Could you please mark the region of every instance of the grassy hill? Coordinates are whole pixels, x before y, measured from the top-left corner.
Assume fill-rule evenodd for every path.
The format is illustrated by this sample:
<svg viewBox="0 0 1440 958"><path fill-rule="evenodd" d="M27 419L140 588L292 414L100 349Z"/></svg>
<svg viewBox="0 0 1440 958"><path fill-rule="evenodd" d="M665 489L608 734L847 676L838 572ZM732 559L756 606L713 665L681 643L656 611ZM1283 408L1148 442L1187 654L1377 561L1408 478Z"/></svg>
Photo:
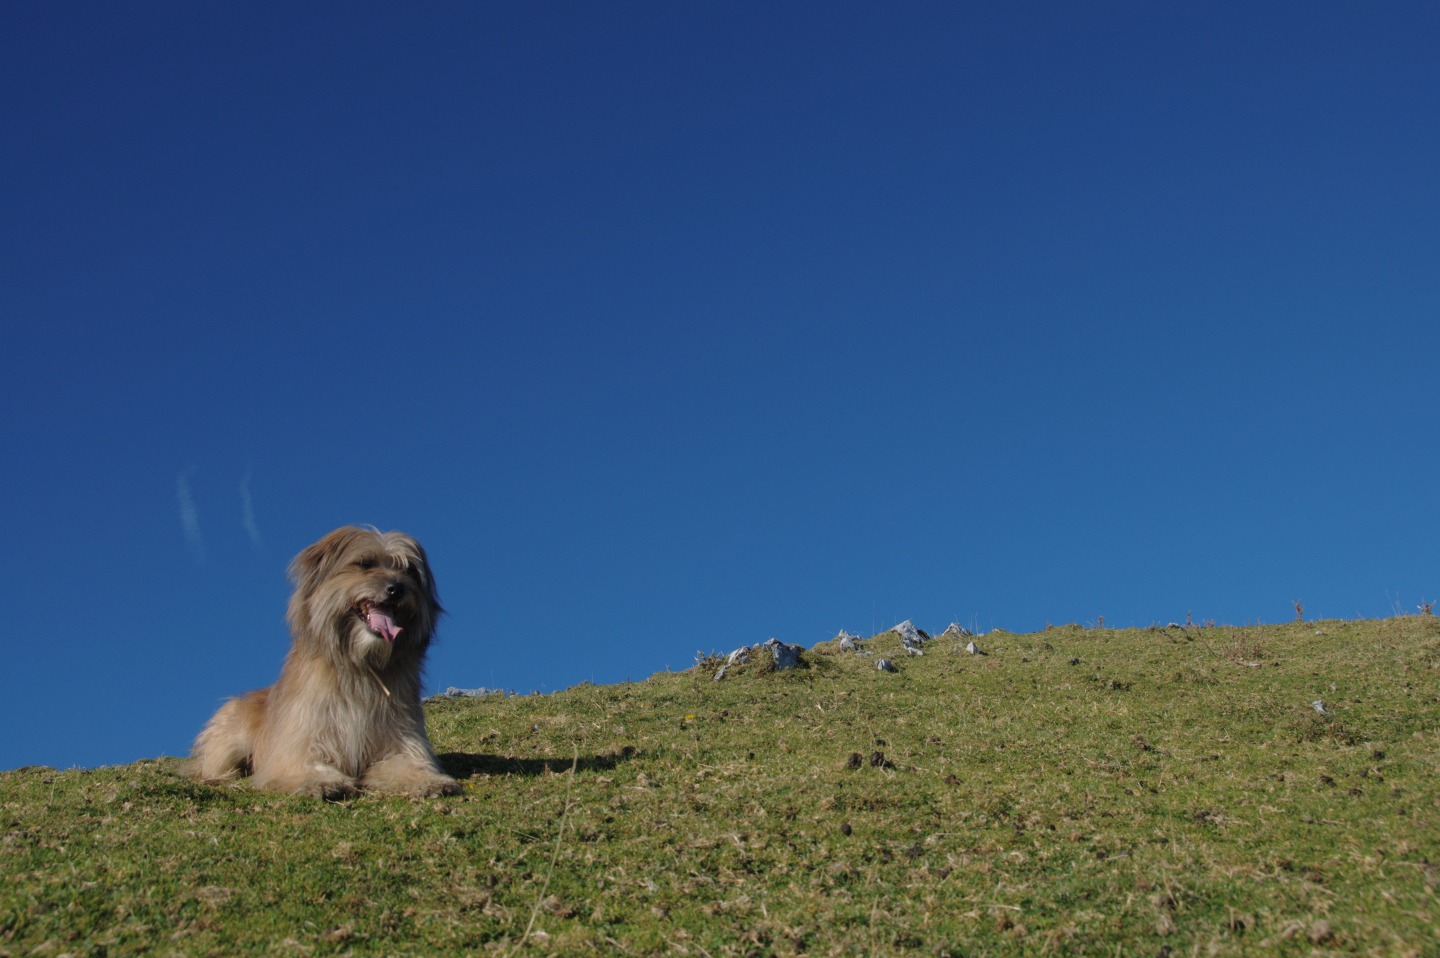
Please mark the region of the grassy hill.
<svg viewBox="0 0 1440 958"><path fill-rule="evenodd" d="M1416 616L1376 621L1121 631L1066 626L1024 635L991 632L972 656L953 638L931 639L920 656L907 656L893 631L864 641L865 655L821 642L794 671L766 669L764 655L713 682L719 659L621 686L582 686L554 695L436 701L429 706L431 735L449 770L467 781L463 797L422 802L365 797L343 805L195 785L177 777L174 758L88 771L32 768L0 773L0 955L200 955L671 954L694 955L1318 954L1437 955L1440 941L1440 619ZM899 671L877 670L882 655Z"/></svg>

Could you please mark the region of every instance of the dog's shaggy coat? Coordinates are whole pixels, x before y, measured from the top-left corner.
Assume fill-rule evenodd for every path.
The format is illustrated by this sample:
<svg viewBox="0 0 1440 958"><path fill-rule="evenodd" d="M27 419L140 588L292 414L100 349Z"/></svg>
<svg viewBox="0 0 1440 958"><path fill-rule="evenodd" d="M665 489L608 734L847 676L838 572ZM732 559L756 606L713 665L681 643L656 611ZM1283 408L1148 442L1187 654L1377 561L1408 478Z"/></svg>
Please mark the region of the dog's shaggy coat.
<svg viewBox="0 0 1440 958"><path fill-rule="evenodd" d="M276 684L227 701L200 732L185 772L201 782L222 783L249 774L254 787L335 799L350 797L362 790L426 797L459 792L459 784L441 771L426 732L420 697L422 661L442 610L424 551L415 540L401 533L343 526L301 552L289 567L295 588L286 613L294 641Z"/></svg>

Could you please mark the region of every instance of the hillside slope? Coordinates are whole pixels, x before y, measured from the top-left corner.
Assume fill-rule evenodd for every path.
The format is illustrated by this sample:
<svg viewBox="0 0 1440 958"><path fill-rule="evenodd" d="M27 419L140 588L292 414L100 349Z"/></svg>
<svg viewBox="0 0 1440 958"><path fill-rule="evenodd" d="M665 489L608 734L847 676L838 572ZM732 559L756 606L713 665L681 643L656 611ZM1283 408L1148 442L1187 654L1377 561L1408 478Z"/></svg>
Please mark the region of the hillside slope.
<svg viewBox="0 0 1440 958"><path fill-rule="evenodd" d="M435 701L428 706L432 737L449 770L467 781L463 797L428 801L370 798L339 804L199 786L177 777L174 758L79 772L30 767L0 776L0 955L213 955L656 954L1238 954L1261 946L1276 954L1436 954L1440 942L1440 620L1418 616L1375 621L1113 631L1072 626L979 638L980 655L947 636L908 656L892 631L845 652L832 640L803 653L801 668L774 672L763 653L714 680L720 659L622 686L582 686L552 695Z"/></svg>

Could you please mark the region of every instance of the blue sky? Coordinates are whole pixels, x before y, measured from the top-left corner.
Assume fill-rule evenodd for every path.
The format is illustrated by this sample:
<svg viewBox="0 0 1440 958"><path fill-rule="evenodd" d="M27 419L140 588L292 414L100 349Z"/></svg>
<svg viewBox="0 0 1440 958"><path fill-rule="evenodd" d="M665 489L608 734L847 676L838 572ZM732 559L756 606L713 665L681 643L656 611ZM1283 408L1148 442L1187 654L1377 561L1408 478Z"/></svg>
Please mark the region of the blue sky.
<svg viewBox="0 0 1440 958"><path fill-rule="evenodd" d="M448 613L430 659L429 685L545 690L634 679L771 636L802 644L897 623L1034 631L1051 622L1288 621L1299 598L1311 617L1387 616L1439 595L1435 341L1440 309L1440 8L1428 3L1004 4L156 4L10 3L0 10L0 210L7 373L2 386L10 637L0 678L0 764L99 765L181 753L221 698L273 681L287 646L285 564L331 527L356 522L409 531L428 547Z"/></svg>

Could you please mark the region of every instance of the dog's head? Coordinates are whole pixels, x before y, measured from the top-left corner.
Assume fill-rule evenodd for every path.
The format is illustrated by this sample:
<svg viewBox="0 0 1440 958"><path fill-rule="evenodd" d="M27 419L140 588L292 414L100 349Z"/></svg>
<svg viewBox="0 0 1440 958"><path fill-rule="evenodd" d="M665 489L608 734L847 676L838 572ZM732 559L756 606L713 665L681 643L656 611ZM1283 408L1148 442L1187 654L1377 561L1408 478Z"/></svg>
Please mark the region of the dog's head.
<svg viewBox="0 0 1440 958"><path fill-rule="evenodd" d="M295 587L287 615L297 643L308 643L313 653L339 653L340 657L381 667L395 656L411 657L423 654L442 611L424 550L413 538L398 532L348 526L337 529L304 550L291 562L290 575Z"/></svg>

